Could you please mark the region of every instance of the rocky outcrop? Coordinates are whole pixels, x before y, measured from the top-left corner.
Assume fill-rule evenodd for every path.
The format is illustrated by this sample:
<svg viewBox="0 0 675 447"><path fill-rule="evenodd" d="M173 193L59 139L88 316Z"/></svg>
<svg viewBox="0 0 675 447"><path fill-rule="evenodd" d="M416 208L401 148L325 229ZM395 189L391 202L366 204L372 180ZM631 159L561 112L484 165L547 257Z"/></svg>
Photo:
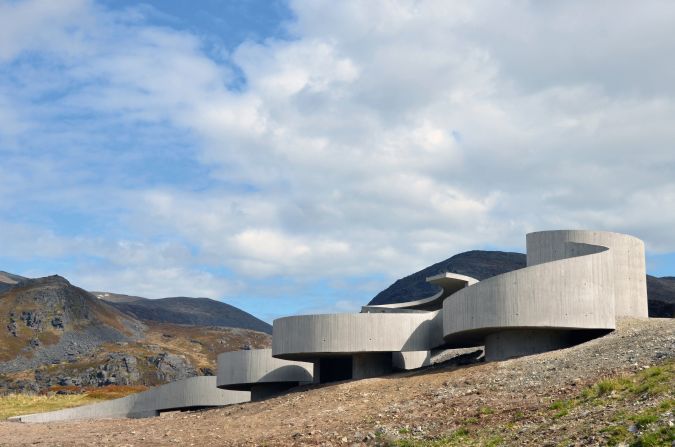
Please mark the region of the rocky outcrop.
<svg viewBox="0 0 675 447"><path fill-rule="evenodd" d="M157 385L198 375L212 374L215 361L210 365L202 359L217 352L235 349L243 345L264 347L271 337L262 333L240 328L250 326L269 331L269 325L242 311L226 304L206 299L174 298L155 301L137 297L127 297L109 302L71 284L65 278L58 276L30 279L0 272L0 284L8 285L0 293L0 391L44 390L54 386L67 387L90 387L112 385ZM132 310L119 309L113 305L116 301L141 303ZM200 323L214 323L214 327L204 327ZM161 342L157 345L157 334L161 334ZM187 346L182 343L183 339L191 341ZM230 323L234 328L222 327Z"/></svg>
<svg viewBox="0 0 675 447"><path fill-rule="evenodd" d="M162 353L155 357L151 357L148 359L149 363L155 367L158 381L163 382L171 382L183 379L197 375L197 372L193 366L189 363L185 357L169 353Z"/></svg>

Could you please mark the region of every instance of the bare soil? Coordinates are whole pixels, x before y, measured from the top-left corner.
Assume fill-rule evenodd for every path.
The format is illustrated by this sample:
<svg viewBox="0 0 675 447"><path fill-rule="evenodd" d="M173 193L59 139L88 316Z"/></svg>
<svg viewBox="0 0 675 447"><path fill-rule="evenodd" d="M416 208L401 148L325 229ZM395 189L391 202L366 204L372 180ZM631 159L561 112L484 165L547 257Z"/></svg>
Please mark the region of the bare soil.
<svg viewBox="0 0 675 447"><path fill-rule="evenodd" d="M673 382L659 383L659 392L644 391L640 394L616 395L610 386L599 388L603 397L574 407L570 403L589 390L589 386L607 378L628 377L655 365L671 365L675 357L675 319L651 319L647 320L621 320L616 331L606 336L568 349L506 361L460 366L442 364L429 368L380 378L301 388L278 398L199 412L169 413L156 418L137 420L109 420L39 424L0 423L0 445L110 446L211 445L501 445L611 445L616 443L607 427L614 424L630 436L637 436L639 431L653 427L668 431L673 424L671 408ZM622 428L623 420L646 410L653 410L657 415L645 423Z"/></svg>

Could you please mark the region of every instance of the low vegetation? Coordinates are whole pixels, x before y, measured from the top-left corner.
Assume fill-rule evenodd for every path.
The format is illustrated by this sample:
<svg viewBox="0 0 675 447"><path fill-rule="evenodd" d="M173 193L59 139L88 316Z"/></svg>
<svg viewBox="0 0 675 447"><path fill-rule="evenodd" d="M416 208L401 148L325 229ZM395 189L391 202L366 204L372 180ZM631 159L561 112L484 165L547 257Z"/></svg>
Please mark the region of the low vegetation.
<svg viewBox="0 0 675 447"><path fill-rule="evenodd" d="M31 394L25 393L0 396L0 420L4 420L10 417L20 415L51 411L79 406L106 400L119 398L148 389L142 386L122 386L112 385L105 387L84 389L77 387L52 387L49 392L41 394Z"/></svg>
<svg viewBox="0 0 675 447"><path fill-rule="evenodd" d="M489 407L480 407L475 415L462 420L460 426L443 436L432 439L417 439L406 429L399 432L400 438L389 441L388 445L400 447L483 446L516 445L520 435L523 431L545 433L554 431L568 433L570 438L556 444L561 446L578 445L573 441L581 439L593 440L600 445L641 447L671 446L675 441L675 362L671 362L648 368L632 374L604 378L585 388L572 398L553 401L540 407L514 411L506 409L498 412ZM556 442L545 445L555 446Z"/></svg>

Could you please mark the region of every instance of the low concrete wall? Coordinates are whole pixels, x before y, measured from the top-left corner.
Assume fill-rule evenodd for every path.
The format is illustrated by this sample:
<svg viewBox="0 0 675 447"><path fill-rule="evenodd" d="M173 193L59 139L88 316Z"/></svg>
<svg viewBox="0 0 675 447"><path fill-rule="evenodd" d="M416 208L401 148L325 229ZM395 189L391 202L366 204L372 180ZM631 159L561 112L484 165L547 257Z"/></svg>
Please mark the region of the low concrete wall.
<svg viewBox="0 0 675 447"><path fill-rule="evenodd" d="M259 349L257 350L245 350L222 353L218 357L218 365L217 386L224 389L243 390L252 390L252 400L277 394L300 384L313 382L313 371L314 365L311 363L279 359L272 357L272 349Z"/></svg>
<svg viewBox="0 0 675 447"><path fill-rule="evenodd" d="M443 344L442 331L442 320L439 312L410 312L406 313L370 313L348 314L309 315L287 317L273 320L273 355L278 358L296 360L313 360L322 355L427 350Z"/></svg>
<svg viewBox="0 0 675 447"><path fill-rule="evenodd" d="M83 406L50 412L18 416L9 420L20 422L47 422L69 420L115 418L138 418L156 416L162 411L185 410L193 408L216 407L250 401L250 393L246 391L239 391L221 390L216 387L216 376L200 376L174 382L156 387L149 390L122 398Z"/></svg>

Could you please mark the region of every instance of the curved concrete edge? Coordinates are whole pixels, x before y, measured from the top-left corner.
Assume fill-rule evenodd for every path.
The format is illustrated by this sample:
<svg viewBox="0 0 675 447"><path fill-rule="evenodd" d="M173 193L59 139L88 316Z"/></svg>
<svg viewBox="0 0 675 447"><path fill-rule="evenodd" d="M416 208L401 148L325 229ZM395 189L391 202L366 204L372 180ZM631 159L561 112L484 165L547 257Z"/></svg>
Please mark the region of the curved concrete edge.
<svg viewBox="0 0 675 447"><path fill-rule="evenodd" d="M527 234L528 267L493 277L458 292L444 302L443 316L444 337L449 347L465 347L485 344L486 359L493 360L557 349L603 334L614 329L616 317L628 309L640 309L647 304L646 291L642 294L644 278L644 252L642 242L632 236L603 232L572 230L555 231ZM621 302L623 310L617 309ZM628 260L635 257L641 260Z"/></svg>
<svg viewBox="0 0 675 447"><path fill-rule="evenodd" d="M431 365L431 353L430 349L425 351L418 351L396 352L392 352L392 364L394 369L403 370L409 370Z"/></svg>
<svg viewBox="0 0 675 447"><path fill-rule="evenodd" d="M611 251L613 260L612 264L615 307L615 315L642 318L648 318L648 304L646 284L645 250L643 241L633 236L619 233L603 231L571 230L556 230L530 233L526 235L527 247L527 265L532 266L569 257L569 248L574 247L573 243L590 244L606 247Z"/></svg>
<svg viewBox="0 0 675 447"><path fill-rule="evenodd" d="M426 281L441 287L441 291L431 296L422 299L399 303L362 306L361 313L390 312L398 312L407 310L428 311L437 311L442 309L443 301L449 296L461 289L479 282L477 279L464 275L447 272L446 272L426 278Z"/></svg>
<svg viewBox="0 0 675 447"><path fill-rule="evenodd" d="M312 361L319 356L347 354L380 353L402 351L425 351L443 344L442 333L442 315L438 312L337 314L292 316L276 319L273 323L273 345L272 352L274 357L291 360L307 360Z"/></svg>
<svg viewBox="0 0 675 447"><path fill-rule="evenodd" d="M222 389L243 390L248 390L252 392L251 400L256 400L283 392L294 386L313 382L313 363L279 359L272 356L272 349L260 349L256 350L245 350L221 353L217 359L218 370L217 377L217 386Z"/></svg>
<svg viewBox="0 0 675 447"><path fill-rule="evenodd" d="M140 393L109 401L49 412L18 416L8 419L17 422L47 422L71 420L114 418L139 418L156 416L163 411L168 411L197 409L207 407L216 407L246 402L250 401L250 393L246 391L239 391L221 390L216 387L216 376L199 376L159 386Z"/></svg>

